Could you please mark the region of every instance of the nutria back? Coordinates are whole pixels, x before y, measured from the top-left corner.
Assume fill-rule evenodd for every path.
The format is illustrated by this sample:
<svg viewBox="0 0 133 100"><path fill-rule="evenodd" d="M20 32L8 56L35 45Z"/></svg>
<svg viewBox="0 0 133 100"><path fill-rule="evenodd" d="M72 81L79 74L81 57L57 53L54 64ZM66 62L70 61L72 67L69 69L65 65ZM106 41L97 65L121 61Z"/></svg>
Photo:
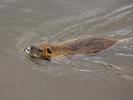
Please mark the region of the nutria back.
<svg viewBox="0 0 133 100"><path fill-rule="evenodd" d="M54 48L56 48L55 52L56 51L61 50L61 52L64 52L68 54L83 54L96 53L107 48L108 48L113 45L118 41L113 39L107 38L78 38L80 39L76 39L66 42L59 43L57 44L53 44L52 46L54 51Z"/></svg>

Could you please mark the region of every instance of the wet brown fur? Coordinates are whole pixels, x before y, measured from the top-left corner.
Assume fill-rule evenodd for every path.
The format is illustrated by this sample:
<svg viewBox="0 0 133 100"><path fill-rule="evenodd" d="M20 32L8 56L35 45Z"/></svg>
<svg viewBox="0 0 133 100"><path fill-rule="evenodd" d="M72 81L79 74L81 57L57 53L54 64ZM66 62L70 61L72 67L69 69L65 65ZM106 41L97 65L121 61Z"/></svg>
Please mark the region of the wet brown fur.
<svg viewBox="0 0 133 100"><path fill-rule="evenodd" d="M53 44L49 44L46 42L42 42L41 44L35 45L35 48L38 50L42 50L43 53L42 54L38 54L42 57L49 59L53 56L56 55L66 55L64 56L75 54L85 54L96 53L107 48L108 48L113 45L118 41L113 39L107 38L78 38L80 39L75 39L70 41L64 42ZM36 53L35 51L34 53Z"/></svg>

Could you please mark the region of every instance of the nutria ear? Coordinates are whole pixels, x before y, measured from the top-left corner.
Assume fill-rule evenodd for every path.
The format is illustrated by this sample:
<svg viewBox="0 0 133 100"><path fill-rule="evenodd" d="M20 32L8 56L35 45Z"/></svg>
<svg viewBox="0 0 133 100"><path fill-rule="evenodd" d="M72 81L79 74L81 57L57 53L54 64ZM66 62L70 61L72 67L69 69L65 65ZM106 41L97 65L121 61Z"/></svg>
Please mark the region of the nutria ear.
<svg viewBox="0 0 133 100"><path fill-rule="evenodd" d="M53 53L52 52L50 48L48 48L50 47L46 48L46 52L49 54Z"/></svg>

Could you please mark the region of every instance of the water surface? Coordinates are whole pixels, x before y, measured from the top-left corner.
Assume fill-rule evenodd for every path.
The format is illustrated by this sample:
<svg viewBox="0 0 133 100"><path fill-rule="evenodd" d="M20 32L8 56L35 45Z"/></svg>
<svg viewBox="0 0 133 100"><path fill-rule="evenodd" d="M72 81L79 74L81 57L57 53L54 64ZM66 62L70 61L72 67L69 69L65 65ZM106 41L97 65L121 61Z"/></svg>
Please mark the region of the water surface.
<svg viewBox="0 0 133 100"><path fill-rule="evenodd" d="M88 56L81 55L77 55L70 59L65 59L59 62L55 61L50 62L46 61L31 61L26 57L24 52L24 48L32 44L46 40L50 43L55 43L68 40L75 38L82 37L108 37L118 39L123 39L133 37L133 1L131 0L74 0L0 0L0 46L1 50L0 55L0 99L3 100L58 100L89 100L87 99L96 100L133 100L133 61L132 63L133 55L133 40L123 42L119 45L115 45L115 46L109 49L103 51L95 55L86 55Z"/></svg>

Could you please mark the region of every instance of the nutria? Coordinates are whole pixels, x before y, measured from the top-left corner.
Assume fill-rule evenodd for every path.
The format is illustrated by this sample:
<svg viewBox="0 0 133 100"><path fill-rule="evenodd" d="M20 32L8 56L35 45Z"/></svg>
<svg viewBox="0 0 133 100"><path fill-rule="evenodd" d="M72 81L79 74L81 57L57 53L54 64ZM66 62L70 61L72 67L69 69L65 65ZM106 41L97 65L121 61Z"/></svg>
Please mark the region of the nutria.
<svg viewBox="0 0 133 100"><path fill-rule="evenodd" d="M75 54L87 54L100 52L100 51L108 48L115 44L118 40L113 39L109 38L78 38L80 39L75 39L65 42L58 43L52 44L46 43L48 42L43 42L39 44L34 45L27 48L26 49L26 53L31 56L39 58L43 58L49 60L53 57L51 56L59 55L63 55L65 56Z"/></svg>

